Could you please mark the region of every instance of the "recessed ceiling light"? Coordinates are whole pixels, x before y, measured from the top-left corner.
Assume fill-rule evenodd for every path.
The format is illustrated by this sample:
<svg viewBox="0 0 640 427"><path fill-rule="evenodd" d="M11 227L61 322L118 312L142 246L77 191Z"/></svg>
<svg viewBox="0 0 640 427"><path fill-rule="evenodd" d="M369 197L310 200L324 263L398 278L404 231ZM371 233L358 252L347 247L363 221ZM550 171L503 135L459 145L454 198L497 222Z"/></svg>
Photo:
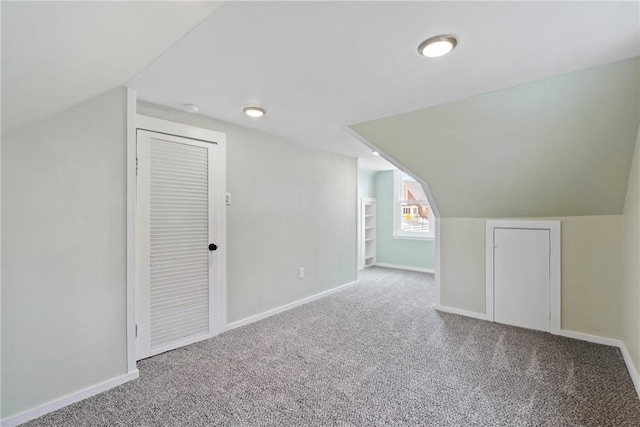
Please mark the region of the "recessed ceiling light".
<svg viewBox="0 0 640 427"><path fill-rule="evenodd" d="M243 110L246 115L256 118L261 117L266 114L266 111L262 108L253 106L251 107L245 107Z"/></svg>
<svg viewBox="0 0 640 427"><path fill-rule="evenodd" d="M421 43L418 48L418 53L427 57L437 57L445 55L454 49L457 44L457 40L454 36L448 35L440 35L429 38Z"/></svg>
<svg viewBox="0 0 640 427"><path fill-rule="evenodd" d="M379 152L375 151L372 151L372 154L375 156L379 156Z"/></svg>
<svg viewBox="0 0 640 427"><path fill-rule="evenodd" d="M183 107L185 112L190 113L196 113L199 111L199 107L197 105L191 104L184 104Z"/></svg>

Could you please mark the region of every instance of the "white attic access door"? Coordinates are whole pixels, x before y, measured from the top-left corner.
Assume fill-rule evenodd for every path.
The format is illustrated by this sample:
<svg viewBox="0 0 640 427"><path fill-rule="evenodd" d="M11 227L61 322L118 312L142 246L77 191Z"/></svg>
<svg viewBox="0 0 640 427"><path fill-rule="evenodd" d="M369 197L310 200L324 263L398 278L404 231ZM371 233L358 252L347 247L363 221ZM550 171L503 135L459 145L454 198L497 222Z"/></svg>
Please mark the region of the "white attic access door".
<svg viewBox="0 0 640 427"><path fill-rule="evenodd" d="M225 243L224 174L224 134L201 130L207 135L191 131L187 127L169 122L138 116L137 127L136 289L136 359L141 359L213 336L224 330L226 323Z"/></svg>
<svg viewBox="0 0 640 427"><path fill-rule="evenodd" d="M486 271L486 307L487 319L501 323L558 334L560 330L561 309L560 280L560 221L486 221L486 252L487 256Z"/></svg>

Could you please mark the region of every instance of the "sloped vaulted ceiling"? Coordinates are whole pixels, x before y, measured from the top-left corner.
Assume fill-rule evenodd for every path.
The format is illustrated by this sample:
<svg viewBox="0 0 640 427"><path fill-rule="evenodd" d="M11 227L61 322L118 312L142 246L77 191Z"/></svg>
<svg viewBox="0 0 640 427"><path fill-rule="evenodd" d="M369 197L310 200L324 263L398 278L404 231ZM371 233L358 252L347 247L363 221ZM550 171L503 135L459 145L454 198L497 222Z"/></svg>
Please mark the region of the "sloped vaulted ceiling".
<svg viewBox="0 0 640 427"><path fill-rule="evenodd" d="M271 133L308 145L370 160L375 157L344 128L349 125L441 104L639 55L638 2L530 1L328 1L250 2L228 2L129 83L138 90L139 99L172 108L180 108L184 102L199 104L201 114ZM460 44L450 56L428 60L417 53L417 46L427 37L447 33L459 36ZM242 112L243 107L256 104L266 108L269 114L262 120L249 120Z"/></svg>
<svg viewBox="0 0 640 427"><path fill-rule="evenodd" d="M352 129L428 183L441 217L537 217L618 214L622 212L632 156L640 119L639 94L639 61L637 57L600 66L408 113L353 125Z"/></svg>
<svg viewBox="0 0 640 427"><path fill-rule="evenodd" d="M191 30L219 6L220 2L169 1L165 2L132 1L1 1L2 71L2 132L5 133L68 108L116 87L123 85Z"/></svg>

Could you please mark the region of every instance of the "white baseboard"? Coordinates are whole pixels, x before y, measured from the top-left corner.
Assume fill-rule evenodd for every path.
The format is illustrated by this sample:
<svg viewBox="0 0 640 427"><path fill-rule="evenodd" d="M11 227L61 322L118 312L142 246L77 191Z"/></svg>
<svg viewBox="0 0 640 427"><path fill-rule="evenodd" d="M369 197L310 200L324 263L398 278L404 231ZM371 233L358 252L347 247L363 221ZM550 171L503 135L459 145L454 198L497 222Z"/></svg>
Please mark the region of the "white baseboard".
<svg viewBox="0 0 640 427"><path fill-rule="evenodd" d="M4 427L9 427L16 426L72 404L113 388L134 379L138 378L139 374L137 369L129 373L111 379L86 388L62 397L39 406L4 419L0 421L0 425Z"/></svg>
<svg viewBox="0 0 640 427"><path fill-rule="evenodd" d="M624 359L626 365L638 395L640 398L640 377L636 368L633 362L626 346L623 341L620 341L620 345L619 347Z"/></svg>
<svg viewBox="0 0 640 427"><path fill-rule="evenodd" d="M1 420L0 425L6 427L16 426L95 395L137 378L139 374L137 369L129 373L86 388L39 406ZM566 330L561 330L559 335L570 338L606 345L619 347L629 373L639 397L640 397L640 376L623 341L615 339L603 337ZM273 309L226 325L228 331L263 319L290 309L322 298L358 283L358 281L354 281ZM439 305L433 308L439 311L470 317L486 321L486 314Z"/></svg>
<svg viewBox="0 0 640 427"><path fill-rule="evenodd" d="M400 265L391 264L383 263L376 263L373 265L380 267L390 268L397 269L412 271L423 272L428 273L435 274L435 270L433 269L415 267Z"/></svg>
<svg viewBox="0 0 640 427"><path fill-rule="evenodd" d="M243 326L247 325L266 318L293 308L322 298L356 284L359 282L357 280L352 282L318 293L279 307L266 311L262 313L239 320L228 324L226 330L228 331Z"/></svg>
<svg viewBox="0 0 640 427"><path fill-rule="evenodd" d="M620 340L604 337L582 333L568 330L561 329L557 335L580 340L604 345L619 347L622 343Z"/></svg>
<svg viewBox="0 0 640 427"><path fill-rule="evenodd" d="M639 398L640 398L640 376L623 341L616 339L587 334L568 330L560 330L557 335L575 339L619 348L622 354L626 366ZM439 311L466 316L482 320L487 320L485 314L473 312L445 306L439 305L433 307Z"/></svg>
<svg viewBox="0 0 640 427"><path fill-rule="evenodd" d="M599 344L617 347L620 349L626 366L635 388L636 392L640 399L640 376L623 341L621 340L593 335L567 330L561 330L558 335L566 337Z"/></svg>
<svg viewBox="0 0 640 427"><path fill-rule="evenodd" d="M469 317L482 320L487 320L486 314L459 309L440 305L433 307L438 311L446 312L448 313L460 315Z"/></svg>

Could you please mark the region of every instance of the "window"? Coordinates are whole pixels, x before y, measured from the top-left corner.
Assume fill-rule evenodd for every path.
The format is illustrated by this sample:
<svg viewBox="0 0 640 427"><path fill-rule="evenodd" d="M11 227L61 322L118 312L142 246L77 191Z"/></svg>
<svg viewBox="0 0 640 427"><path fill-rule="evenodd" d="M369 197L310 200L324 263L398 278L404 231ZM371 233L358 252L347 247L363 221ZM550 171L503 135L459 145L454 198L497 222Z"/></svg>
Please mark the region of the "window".
<svg viewBox="0 0 640 427"><path fill-rule="evenodd" d="M428 239L433 239L435 235L432 219L433 215L429 206L427 198L422 185L417 182L410 176L398 170L394 174L394 237L401 238Z"/></svg>

